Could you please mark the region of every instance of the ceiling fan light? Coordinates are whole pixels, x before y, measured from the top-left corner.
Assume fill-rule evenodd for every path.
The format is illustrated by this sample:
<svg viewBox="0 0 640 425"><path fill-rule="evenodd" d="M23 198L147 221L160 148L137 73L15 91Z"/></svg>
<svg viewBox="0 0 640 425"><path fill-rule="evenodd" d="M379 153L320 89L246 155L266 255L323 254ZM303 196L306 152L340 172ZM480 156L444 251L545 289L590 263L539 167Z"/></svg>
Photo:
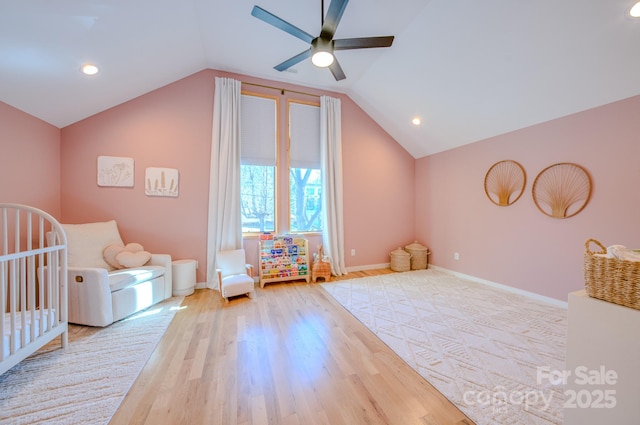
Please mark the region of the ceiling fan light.
<svg viewBox="0 0 640 425"><path fill-rule="evenodd" d="M334 61L334 56L329 52L323 51L319 51L314 53L312 57L312 62L315 66L324 68L330 66Z"/></svg>
<svg viewBox="0 0 640 425"><path fill-rule="evenodd" d="M640 16L640 1L639 1L630 9L629 13L632 17L639 18Z"/></svg>
<svg viewBox="0 0 640 425"><path fill-rule="evenodd" d="M312 57L311 59L313 64L318 67L327 67L331 65L334 61L333 50L333 44L332 40L329 40L319 37L312 41L311 45Z"/></svg>

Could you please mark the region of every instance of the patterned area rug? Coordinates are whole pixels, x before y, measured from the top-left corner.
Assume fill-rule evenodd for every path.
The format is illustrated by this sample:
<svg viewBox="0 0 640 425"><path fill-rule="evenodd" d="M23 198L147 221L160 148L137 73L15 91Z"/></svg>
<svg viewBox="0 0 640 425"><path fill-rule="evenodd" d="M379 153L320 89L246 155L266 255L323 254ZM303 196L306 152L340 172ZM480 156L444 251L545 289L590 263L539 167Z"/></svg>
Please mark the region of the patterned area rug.
<svg viewBox="0 0 640 425"><path fill-rule="evenodd" d="M549 371L565 370L567 310L528 297L460 278L440 270L430 269L325 283L323 288L381 339L413 368L479 425L509 424L528 425L562 424L564 393L562 386L552 386L547 378Z"/></svg>
<svg viewBox="0 0 640 425"><path fill-rule="evenodd" d="M69 349L62 350L58 339L44 347L35 354L0 376L0 424L107 424L167 329L184 297L174 297L105 328L95 328L70 325Z"/></svg>

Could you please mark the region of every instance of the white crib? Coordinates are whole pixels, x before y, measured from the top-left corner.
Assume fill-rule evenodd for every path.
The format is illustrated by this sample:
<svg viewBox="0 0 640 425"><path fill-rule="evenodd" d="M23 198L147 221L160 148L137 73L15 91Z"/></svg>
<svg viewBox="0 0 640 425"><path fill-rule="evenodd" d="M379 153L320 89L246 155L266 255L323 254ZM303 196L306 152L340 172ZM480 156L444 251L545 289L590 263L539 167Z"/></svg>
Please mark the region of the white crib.
<svg viewBox="0 0 640 425"><path fill-rule="evenodd" d="M62 348L66 348L68 343L67 300L67 245L66 236L59 222L49 214L36 208L24 205L0 203L0 303L2 310L0 317L0 328L3 332L0 342L0 375L5 372L60 335ZM50 240L47 244L47 232L50 232Z"/></svg>

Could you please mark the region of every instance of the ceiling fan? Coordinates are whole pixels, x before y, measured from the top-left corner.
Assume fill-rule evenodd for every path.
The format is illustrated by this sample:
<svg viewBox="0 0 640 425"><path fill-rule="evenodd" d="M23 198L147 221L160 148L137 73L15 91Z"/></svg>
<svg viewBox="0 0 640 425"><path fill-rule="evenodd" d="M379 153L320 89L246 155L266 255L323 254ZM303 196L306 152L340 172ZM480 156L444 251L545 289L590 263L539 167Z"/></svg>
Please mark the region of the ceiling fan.
<svg viewBox="0 0 640 425"><path fill-rule="evenodd" d="M273 68L279 71L283 71L304 60L311 57L314 64L319 67L328 67L337 81L345 79L346 77L337 59L332 53L336 50L345 50L384 47L391 47L395 36L386 36L342 39L333 39L335 32L349 0L331 0L326 16L321 17L322 28L319 36L315 37L258 6L254 6L251 15L310 44L310 48L288 59ZM324 2L322 1L322 15L324 11Z"/></svg>

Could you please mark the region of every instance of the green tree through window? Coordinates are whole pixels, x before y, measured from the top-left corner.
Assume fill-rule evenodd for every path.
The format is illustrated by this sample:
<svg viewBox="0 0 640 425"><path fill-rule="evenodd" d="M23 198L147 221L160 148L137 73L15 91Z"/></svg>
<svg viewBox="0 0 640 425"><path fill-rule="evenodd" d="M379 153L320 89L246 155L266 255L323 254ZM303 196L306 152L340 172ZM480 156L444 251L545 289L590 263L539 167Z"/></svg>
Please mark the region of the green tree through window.
<svg viewBox="0 0 640 425"><path fill-rule="evenodd" d="M321 177L320 170L314 169L291 168L290 177L290 183L291 190L290 199L292 216L291 219L291 231L313 232L321 231Z"/></svg>
<svg viewBox="0 0 640 425"><path fill-rule="evenodd" d="M275 226L274 219L275 201L274 191L275 183L275 167L268 166L248 165L241 165L241 208L243 220L243 232L275 232Z"/></svg>

